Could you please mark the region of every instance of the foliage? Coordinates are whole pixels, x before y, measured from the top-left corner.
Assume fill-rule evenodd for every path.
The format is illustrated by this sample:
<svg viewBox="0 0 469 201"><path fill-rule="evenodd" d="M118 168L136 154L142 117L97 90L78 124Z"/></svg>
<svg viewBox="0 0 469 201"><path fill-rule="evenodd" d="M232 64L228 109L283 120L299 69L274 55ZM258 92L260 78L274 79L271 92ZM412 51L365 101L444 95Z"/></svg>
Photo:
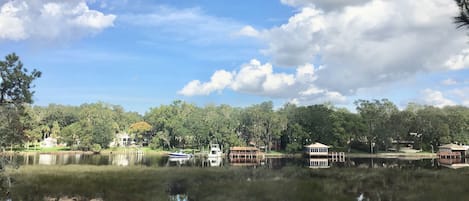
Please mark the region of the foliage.
<svg viewBox="0 0 469 201"><path fill-rule="evenodd" d="M455 0L460 10L459 15L455 17L454 18L454 23L456 23L458 28L464 27L468 27L469 25L469 1L467 0Z"/></svg>
<svg viewBox="0 0 469 201"><path fill-rule="evenodd" d="M138 122L131 124L128 130L129 130L129 133L133 134L135 140L136 139L137 139L137 143L143 144L142 143L147 140L151 140L152 135L151 134L152 126L146 122L145 121L141 121L139 122Z"/></svg>
<svg viewBox="0 0 469 201"><path fill-rule="evenodd" d="M100 153L102 149L101 145L99 144L93 144L91 148L91 151L95 153Z"/></svg>

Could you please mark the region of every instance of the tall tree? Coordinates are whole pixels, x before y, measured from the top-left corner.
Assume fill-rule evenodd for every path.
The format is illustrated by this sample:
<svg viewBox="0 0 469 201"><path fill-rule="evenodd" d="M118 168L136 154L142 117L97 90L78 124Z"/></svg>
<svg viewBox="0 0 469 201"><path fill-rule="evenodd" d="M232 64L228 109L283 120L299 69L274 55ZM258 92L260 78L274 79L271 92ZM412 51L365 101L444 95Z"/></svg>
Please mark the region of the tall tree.
<svg viewBox="0 0 469 201"><path fill-rule="evenodd" d="M24 68L23 64L15 53L13 53L6 56L4 61L0 61L0 132L3 134L0 138L2 147L4 147L8 144L11 146L18 143L22 143L25 138L24 131L27 130L26 125L22 120L22 119L26 114L24 107L25 104L33 103L32 98L34 92L32 82L41 76L41 72L34 69L31 73L28 73L28 69Z"/></svg>
<svg viewBox="0 0 469 201"><path fill-rule="evenodd" d="M369 143L370 147L370 151L373 152L373 148L375 144L383 146L385 151L390 144L392 135L389 129L387 128L391 115L399 111L398 110L397 107L390 101L386 99L376 100L371 101L365 100L359 100L355 102L356 107L357 105L357 110L366 123L367 124L368 134L367 139Z"/></svg>
<svg viewBox="0 0 469 201"><path fill-rule="evenodd" d="M0 89L0 105L10 104L11 103L18 105L26 103L32 103L32 97L35 92L30 89L33 87L32 82L37 78L41 77L41 72L35 69L29 74L27 69L23 67L23 63L20 61L18 56L14 53L5 56L5 61L0 61L0 76L1 80Z"/></svg>

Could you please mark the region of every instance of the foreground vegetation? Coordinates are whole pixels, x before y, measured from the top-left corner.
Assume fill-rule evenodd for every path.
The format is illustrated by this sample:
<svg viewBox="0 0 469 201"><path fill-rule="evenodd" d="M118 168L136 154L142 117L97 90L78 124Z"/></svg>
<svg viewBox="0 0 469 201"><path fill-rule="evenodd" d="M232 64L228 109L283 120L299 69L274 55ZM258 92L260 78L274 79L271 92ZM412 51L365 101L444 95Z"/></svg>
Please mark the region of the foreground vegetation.
<svg viewBox="0 0 469 201"><path fill-rule="evenodd" d="M469 170L462 170L456 171L448 170L400 169L327 169L317 170L292 168L284 168L280 170L236 168L174 168L150 168L136 167L128 168L109 166L75 166L26 166L10 173L15 178L11 190L13 200L42 200L46 197L57 198L67 196L88 200L92 198L101 198L105 200L168 200L169 194L185 194L192 200L325 200L354 200L361 194L372 200L468 200L469 196L466 192L465 186L469 184Z"/></svg>

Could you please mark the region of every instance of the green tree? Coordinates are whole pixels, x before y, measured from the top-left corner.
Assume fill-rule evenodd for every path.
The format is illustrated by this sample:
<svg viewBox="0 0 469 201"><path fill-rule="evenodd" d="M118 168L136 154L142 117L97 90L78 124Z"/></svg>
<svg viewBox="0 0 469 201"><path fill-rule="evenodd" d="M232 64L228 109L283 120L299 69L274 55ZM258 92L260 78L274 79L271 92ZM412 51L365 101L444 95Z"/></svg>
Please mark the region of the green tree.
<svg viewBox="0 0 469 201"><path fill-rule="evenodd" d="M390 144L392 136L390 130L386 127L392 114L398 112L397 108L393 103L386 99L376 100L371 101L365 100L359 100L355 102L356 107L357 105L357 110L363 119L366 123L368 133L367 140L370 146L370 151L373 152L373 147L375 144L379 146L380 145L386 150Z"/></svg>
<svg viewBox="0 0 469 201"><path fill-rule="evenodd" d="M23 131L27 130L23 117L26 116L25 108L25 104L32 103L32 97L34 93L32 82L41 76L41 72L34 69L31 73L28 73L28 69L24 68L23 64L15 53L13 53L6 56L4 61L0 61L0 132L2 133L2 137L0 137L0 142L3 147L10 145L22 143L26 138Z"/></svg>

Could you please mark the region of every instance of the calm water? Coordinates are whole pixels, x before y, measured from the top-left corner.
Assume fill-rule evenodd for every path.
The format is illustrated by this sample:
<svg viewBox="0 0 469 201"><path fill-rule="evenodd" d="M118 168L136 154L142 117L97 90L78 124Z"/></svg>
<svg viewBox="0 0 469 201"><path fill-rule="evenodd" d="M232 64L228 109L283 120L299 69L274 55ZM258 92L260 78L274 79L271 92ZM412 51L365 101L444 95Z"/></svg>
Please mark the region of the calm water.
<svg viewBox="0 0 469 201"><path fill-rule="evenodd" d="M88 200L92 198L102 198L106 200L163 200L178 201L201 200L363 200L469 200L469 194L464 186L469 185L469 169L451 170L441 161L429 159L408 160L400 159L368 158L347 158L341 162L324 159L282 158L270 158L260 161L251 161L243 163L230 163L227 159L221 158L210 159L197 157L189 159L175 159L165 156L130 154L91 155L87 154L31 154L16 156L16 162L27 174L18 173L14 178L14 184L10 189L13 193L15 200L43 200L50 197L54 199L65 196L78 196L82 200ZM82 171L75 166L67 166L76 164L89 166L91 171ZM68 167L74 171L67 172ZM114 168L120 166L129 168Z"/></svg>
<svg viewBox="0 0 469 201"><path fill-rule="evenodd" d="M244 163L231 163L225 158L214 158L210 159L201 157L194 157L189 159L181 158L170 158L166 156L138 154L110 154L104 155L82 154L30 154L26 155L20 155L16 156L16 161L20 166L35 165L77 165L75 164L106 166L106 165L119 166L135 166L158 167L228 167L232 166L251 167L263 167L273 169L279 169L288 166L311 168L416 168L435 169L443 166L435 159L417 159L411 160L392 158L347 158L342 161L333 161L325 159L313 159L309 160L301 158L268 158L264 160L256 161L252 161Z"/></svg>

